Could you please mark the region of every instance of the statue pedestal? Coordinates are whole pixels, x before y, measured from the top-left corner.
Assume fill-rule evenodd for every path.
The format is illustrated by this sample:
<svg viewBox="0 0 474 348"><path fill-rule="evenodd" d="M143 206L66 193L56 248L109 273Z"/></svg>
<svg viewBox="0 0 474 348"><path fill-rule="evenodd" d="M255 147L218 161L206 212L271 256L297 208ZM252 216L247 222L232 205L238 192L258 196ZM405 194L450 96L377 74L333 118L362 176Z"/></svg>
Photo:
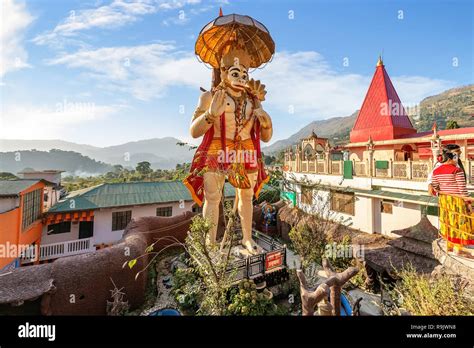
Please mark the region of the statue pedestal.
<svg viewBox="0 0 474 348"><path fill-rule="evenodd" d="M248 250L241 245L240 244L235 246L234 246L231 251L232 254L238 258L243 259L245 259L251 256L254 256Z"/></svg>

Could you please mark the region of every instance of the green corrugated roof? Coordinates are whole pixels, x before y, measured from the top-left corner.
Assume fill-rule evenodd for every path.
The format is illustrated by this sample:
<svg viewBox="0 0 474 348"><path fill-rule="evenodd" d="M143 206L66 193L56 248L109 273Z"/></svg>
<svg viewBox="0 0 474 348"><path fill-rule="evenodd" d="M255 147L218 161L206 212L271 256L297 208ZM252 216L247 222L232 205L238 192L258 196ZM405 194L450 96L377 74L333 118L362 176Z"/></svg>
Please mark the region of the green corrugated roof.
<svg viewBox="0 0 474 348"><path fill-rule="evenodd" d="M180 181L171 181L167 182L138 182L116 183L104 184L86 189L72 192L65 200L60 202L52 207L48 212L60 212L96 209L110 207L126 206L159 203L174 202L182 200L187 201L191 201L192 197L185 185ZM226 183L225 188L225 197L231 197L235 196L235 190L230 184Z"/></svg>
<svg viewBox="0 0 474 348"><path fill-rule="evenodd" d="M409 202L418 203L424 205L434 206L438 206L438 198L433 196L412 194L403 193L377 189L372 189L368 190L349 187L340 187L328 185L320 184L319 187L324 190L331 190L345 192L353 192L363 196L384 198L401 201L405 201Z"/></svg>
<svg viewBox="0 0 474 348"><path fill-rule="evenodd" d="M15 196L19 195L19 193L25 190L39 182L41 180L35 179L37 180L31 179L32 180L25 179L22 179L18 180L0 180L0 196Z"/></svg>
<svg viewBox="0 0 474 348"><path fill-rule="evenodd" d="M438 206L438 198L433 196L424 195L408 194L399 192L395 192L383 190L367 190L369 191L361 190L354 190L361 195L368 196L379 197L396 200L403 201L419 203L425 205Z"/></svg>

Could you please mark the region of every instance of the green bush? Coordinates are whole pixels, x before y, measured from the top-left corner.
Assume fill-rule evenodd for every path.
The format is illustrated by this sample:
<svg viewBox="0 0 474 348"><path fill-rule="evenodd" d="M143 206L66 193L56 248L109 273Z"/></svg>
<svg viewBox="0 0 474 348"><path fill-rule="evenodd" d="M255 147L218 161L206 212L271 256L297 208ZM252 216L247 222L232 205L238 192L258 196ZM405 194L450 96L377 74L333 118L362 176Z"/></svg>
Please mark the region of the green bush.
<svg viewBox="0 0 474 348"><path fill-rule="evenodd" d="M464 287L460 284L451 276L444 274L433 277L429 275L419 275L411 265L397 273L399 278L391 295L395 294L395 299L399 306L403 307L413 315L421 315L425 316L434 315L450 316L461 315L474 315L474 305L473 301L464 295Z"/></svg>
<svg viewBox="0 0 474 348"><path fill-rule="evenodd" d="M336 272L341 272L354 265L352 255L345 255L351 248L351 239L349 235L345 235L340 243L336 243L333 239L329 239L326 245L326 249L325 256L330 262Z"/></svg>
<svg viewBox="0 0 474 348"><path fill-rule="evenodd" d="M263 293L259 293L257 292L255 283L251 280L244 280L238 284L240 285L231 291L231 298L230 303L227 308L227 314L230 315L256 316L261 315L270 315L275 314L275 306L272 299L270 299Z"/></svg>
<svg viewBox="0 0 474 348"><path fill-rule="evenodd" d="M181 310L190 310L195 312L199 307L202 295L202 284L198 276L193 268L187 268L183 269L178 269L174 272L173 279L173 287L171 292L178 304Z"/></svg>

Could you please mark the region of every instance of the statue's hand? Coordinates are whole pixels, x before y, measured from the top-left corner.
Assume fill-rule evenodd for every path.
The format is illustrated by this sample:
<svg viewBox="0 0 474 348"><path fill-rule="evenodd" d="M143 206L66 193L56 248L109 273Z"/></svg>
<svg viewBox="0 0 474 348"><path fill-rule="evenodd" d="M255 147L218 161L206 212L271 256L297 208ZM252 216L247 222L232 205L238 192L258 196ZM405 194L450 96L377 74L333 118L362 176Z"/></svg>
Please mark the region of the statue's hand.
<svg viewBox="0 0 474 348"><path fill-rule="evenodd" d="M224 90L218 90L213 96L209 110L210 117L212 121L215 121L225 110L225 102L226 94Z"/></svg>
<svg viewBox="0 0 474 348"><path fill-rule="evenodd" d="M255 115L260 122L261 127L267 129L271 127L271 120L269 115L260 107L256 109L255 108L254 113Z"/></svg>

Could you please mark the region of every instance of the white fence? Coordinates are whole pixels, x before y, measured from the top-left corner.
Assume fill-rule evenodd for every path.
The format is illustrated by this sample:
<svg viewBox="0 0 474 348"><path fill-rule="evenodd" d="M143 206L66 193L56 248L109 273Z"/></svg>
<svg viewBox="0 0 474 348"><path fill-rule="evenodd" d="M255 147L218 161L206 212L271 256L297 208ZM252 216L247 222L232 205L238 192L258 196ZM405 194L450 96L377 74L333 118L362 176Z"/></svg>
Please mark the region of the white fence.
<svg viewBox="0 0 474 348"><path fill-rule="evenodd" d="M40 245L39 252L39 261L42 261L51 259L55 259L60 257L76 255L91 252L96 250L92 243L92 238L86 238L82 239L69 241L44 245ZM36 254L32 258L31 255L27 258L22 258L22 264L30 263L36 261Z"/></svg>

